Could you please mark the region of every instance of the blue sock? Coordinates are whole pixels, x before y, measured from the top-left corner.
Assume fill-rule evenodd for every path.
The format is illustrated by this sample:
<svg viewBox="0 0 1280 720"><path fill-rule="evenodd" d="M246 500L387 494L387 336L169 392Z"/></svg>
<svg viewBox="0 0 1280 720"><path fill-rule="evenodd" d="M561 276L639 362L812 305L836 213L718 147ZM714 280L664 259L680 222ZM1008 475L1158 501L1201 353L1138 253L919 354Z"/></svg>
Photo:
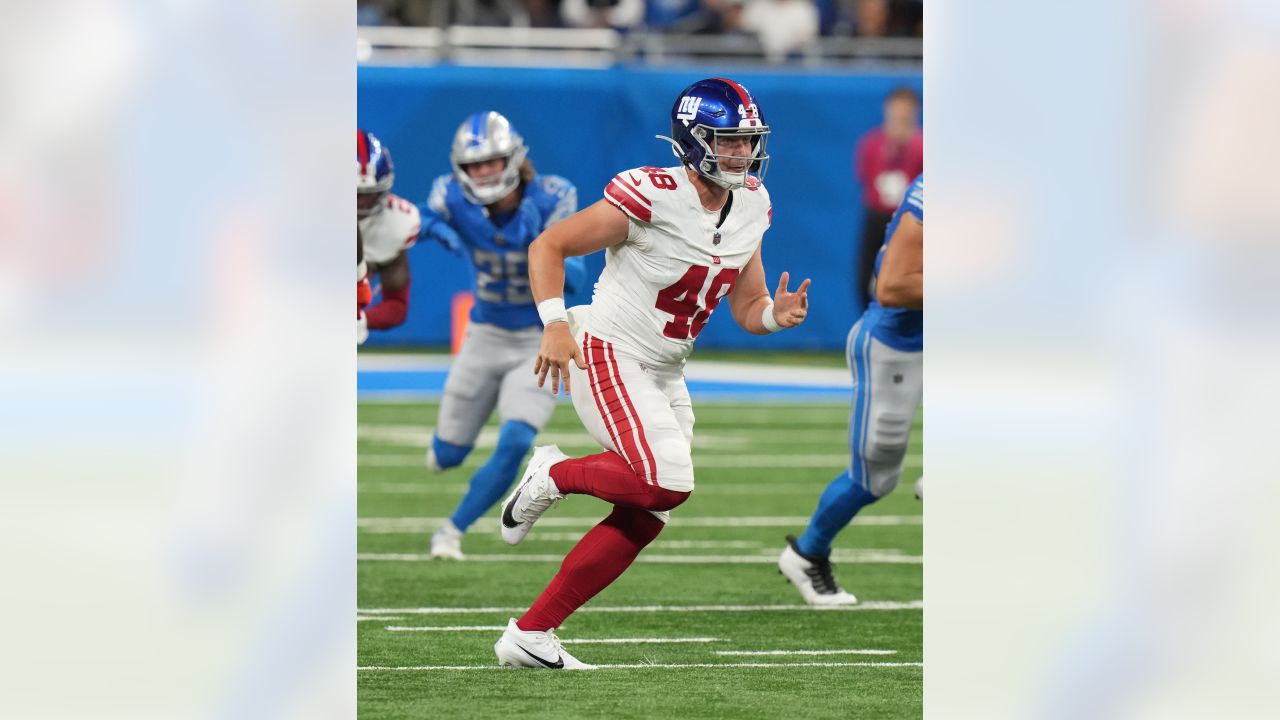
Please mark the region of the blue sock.
<svg viewBox="0 0 1280 720"><path fill-rule="evenodd" d="M436 460L442 469L447 469L455 467L461 464L472 450L474 446L467 446L455 445L442 440L437 436L433 436L433 449Z"/></svg>
<svg viewBox="0 0 1280 720"><path fill-rule="evenodd" d="M853 518L861 509L879 499L853 480L847 469L829 484L820 498L818 507L804 533L798 538L797 545L801 553L808 556L829 556L833 539Z"/></svg>
<svg viewBox="0 0 1280 720"><path fill-rule="evenodd" d="M537 430L526 423L512 420L502 424L495 452L484 465L472 476L468 490L451 518L454 525L464 533L470 525L503 497L515 480L524 456L532 446Z"/></svg>

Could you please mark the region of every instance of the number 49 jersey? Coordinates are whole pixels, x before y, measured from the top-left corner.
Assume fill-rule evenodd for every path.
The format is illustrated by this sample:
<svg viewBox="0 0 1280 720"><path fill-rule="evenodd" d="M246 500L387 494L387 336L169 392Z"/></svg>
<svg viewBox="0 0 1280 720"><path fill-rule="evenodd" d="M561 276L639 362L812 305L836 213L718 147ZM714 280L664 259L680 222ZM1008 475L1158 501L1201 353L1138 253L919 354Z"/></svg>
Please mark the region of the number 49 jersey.
<svg viewBox="0 0 1280 720"><path fill-rule="evenodd" d="M585 331L629 350L639 358L657 364L679 364L690 354L694 341L721 300L731 292L740 273L761 244L764 233L771 224L771 205L767 189L752 177L748 186L731 191L731 204L722 224L717 228L722 212L703 209L695 186L682 166L666 168L640 167L617 174L604 189L605 199L627 214L630 220L627 240L606 250L606 265L595 288L590 314L585 322Z"/></svg>

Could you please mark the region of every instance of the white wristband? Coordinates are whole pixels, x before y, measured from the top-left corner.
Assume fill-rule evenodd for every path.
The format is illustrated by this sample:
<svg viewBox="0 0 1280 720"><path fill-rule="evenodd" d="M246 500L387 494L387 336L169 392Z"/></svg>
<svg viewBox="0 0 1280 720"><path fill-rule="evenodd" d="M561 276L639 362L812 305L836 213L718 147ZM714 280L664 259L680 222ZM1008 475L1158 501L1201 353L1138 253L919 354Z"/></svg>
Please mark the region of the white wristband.
<svg viewBox="0 0 1280 720"><path fill-rule="evenodd" d="M777 323L773 316L774 303L770 300L765 307L762 314L761 321L763 328L769 333L774 333L783 328Z"/></svg>
<svg viewBox="0 0 1280 720"><path fill-rule="evenodd" d="M555 297L540 302L537 306L537 310L544 327L555 322L568 322L568 317L563 297Z"/></svg>
<svg viewBox="0 0 1280 720"><path fill-rule="evenodd" d="M365 279L368 274L368 270L366 261L362 260L358 262L357 269L357 276L356 281L359 282Z"/></svg>

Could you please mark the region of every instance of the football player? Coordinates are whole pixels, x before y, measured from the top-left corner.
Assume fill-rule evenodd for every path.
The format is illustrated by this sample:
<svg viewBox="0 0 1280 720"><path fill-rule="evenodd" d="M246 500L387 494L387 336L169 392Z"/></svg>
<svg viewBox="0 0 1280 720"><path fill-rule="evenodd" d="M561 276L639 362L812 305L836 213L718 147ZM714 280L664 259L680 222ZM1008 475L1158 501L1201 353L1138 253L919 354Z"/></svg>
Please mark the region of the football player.
<svg viewBox="0 0 1280 720"><path fill-rule="evenodd" d="M915 179L886 228L886 239L877 258L874 275L874 300L849 332L846 351L854 383L854 397L850 423L851 463L826 489L808 526L800 537L786 536L788 545L779 558L779 568L811 606L854 605L857 597L842 589L834 579L829 558L833 539L861 509L890 493L899 481L914 419L922 397L923 218L923 174ZM917 486L917 496L922 496L922 483Z"/></svg>
<svg viewBox="0 0 1280 720"><path fill-rule="evenodd" d="M410 279L407 251L418 239L420 228L420 214L417 207L390 192L395 178L394 167L389 150L370 132L357 129L357 216L363 256L370 276L377 274L381 285L381 301L366 310L357 310L357 343L364 343L370 329L389 329L402 324L407 316Z"/></svg>
<svg viewBox="0 0 1280 720"><path fill-rule="evenodd" d="M591 669L564 651L553 631L576 609L614 581L661 531L672 510L686 500L695 486L691 447L694 414L682 370L695 340L720 302L726 298L735 319L748 333L763 335L800 324L806 316L808 280L788 292L788 274L782 272L775 297L770 297L761 258L761 240L771 221L771 202L764 185L769 128L752 94L731 79L713 78L694 83L678 95L670 116L673 150L681 162L673 167L639 167L619 173L604 188L604 198L542 234L530 248L530 275L544 329L535 369L540 386L549 378L553 392L563 383L583 424L604 452L571 459L554 446L536 448L521 481L502 507L501 532L506 543L519 544L540 516L567 494L589 494L613 504L612 512L578 542L544 592L519 619L512 619L494 648L501 665L537 668ZM605 248L606 263L590 306L565 311L562 286L565 260Z"/></svg>
<svg viewBox="0 0 1280 720"><path fill-rule="evenodd" d="M543 230L577 211L576 187L560 176L537 174L527 156L528 148L511 123L498 112L478 112L465 119L455 134L450 155L453 172L435 179L428 201L428 232L450 250L464 255L472 265L475 301L463 344L446 380L435 432L427 453L427 468L435 473L459 465L469 455L484 424L496 406L502 422L494 454L472 476L469 487L452 516L431 537L431 556L463 560L460 540L471 524L496 503L511 486L537 433L551 417L555 400L551 393L538 387L527 368L537 353L542 329L528 280L528 247ZM580 257L568 269L570 287L582 286L587 271Z"/></svg>

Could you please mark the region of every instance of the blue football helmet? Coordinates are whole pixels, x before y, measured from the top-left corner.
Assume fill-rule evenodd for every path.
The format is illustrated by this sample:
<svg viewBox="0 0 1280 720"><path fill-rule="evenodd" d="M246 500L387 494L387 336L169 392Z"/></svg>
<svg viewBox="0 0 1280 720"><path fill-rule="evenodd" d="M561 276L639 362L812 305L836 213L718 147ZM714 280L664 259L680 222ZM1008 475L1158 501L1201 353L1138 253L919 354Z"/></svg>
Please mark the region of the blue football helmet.
<svg viewBox="0 0 1280 720"><path fill-rule="evenodd" d="M671 111L672 137L657 136L672 143L674 152L681 161L709 180L729 189L746 186L753 181L749 175L755 174L755 181L763 180L769 160L765 145L770 131L753 96L741 85L727 78L709 78L694 83L680 93ZM716 150L722 140L739 141L744 137L749 140L749 150L736 150L734 155Z"/></svg>
<svg viewBox="0 0 1280 720"><path fill-rule="evenodd" d="M453 142L450 157L456 179L461 186L467 199L480 205L489 205L499 201L517 187L520 181L520 170L528 151L522 137L505 117L497 112L488 111L472 114L458 127ZM472 178L464 166L497 158L505 159L504 167L499 173L481 178Z"/></svg>
<svg viewBox="0 0 1280 720"><path fill-rule="evenodd" d="M394 183L394 167L390 153L372 133L357 128L357 217L366 217L380 211L383 205L383 199Z"/></svg>

